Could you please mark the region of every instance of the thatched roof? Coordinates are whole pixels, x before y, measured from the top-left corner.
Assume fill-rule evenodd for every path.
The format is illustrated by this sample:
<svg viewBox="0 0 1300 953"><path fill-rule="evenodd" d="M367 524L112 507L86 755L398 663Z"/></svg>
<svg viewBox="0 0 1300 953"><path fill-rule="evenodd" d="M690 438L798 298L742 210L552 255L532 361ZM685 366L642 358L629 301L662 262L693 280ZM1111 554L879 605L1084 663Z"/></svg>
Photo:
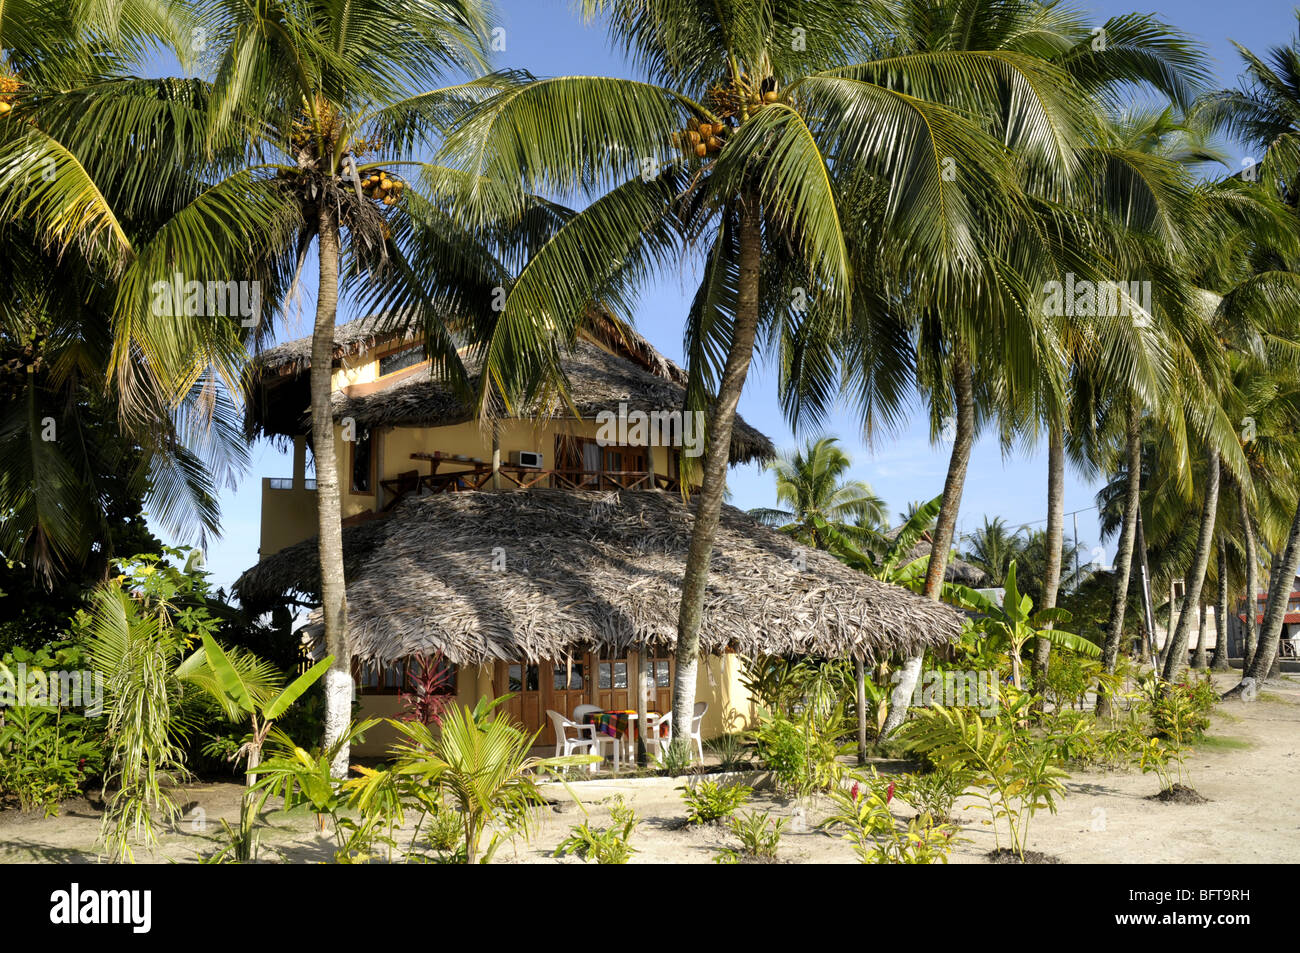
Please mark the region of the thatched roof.
<svg viewBox="0 0 1300 953"><path fill-rule="evenodd" d="M561 658L596 646L674 645L682 578L693 522L691 510L677 495L658 491L590 492L537 489L511 492L471 492L407 498L387 517L343 529L349 622L353 650L361 657L381 661L440 650L456 664L471 665L493 660ZM724 507L710 574L701 638L705 651L862 657L868 660L893 650L909 653L959 637L960 614L943 605L873 579L761 525L740 510ZM266 558L238 579L233 589L245 606L256 611L288 591L316 599L320 573L314 538Z"/></svg>
<svg viewBox="0 0 1300 953"><path fill-rule="evenodd" d="M562 361L570 385L569 398L583 418L591 419L604 410L617 412L621 403L630 410L657 411L681 409L685 401L686 372L621 322L593 319L587 332L591 339L617 352L613 354L589 340L582 340ZM448 384L419 373L357 398L338 391L333 396L334 418L351 417L361 427L390 426L433 427L468 422L475 417L473 406L454 393ZM307 376L311 362L311 338L306 337L269 349L257 357L258 381L248 405L246 428L249 435L286 436L309 432ZM335 336L335 362L341 362L379 346L417 340L415 332L394 330L394 320L378 314L338 326ZM733 430L731 461L735 463L769 459L776 454L771 440L738 417ZM550 407L528 409L531 416L571 417L569 406L558 401ZM466 358L472 382L477 383L476 361Z"/></svg>

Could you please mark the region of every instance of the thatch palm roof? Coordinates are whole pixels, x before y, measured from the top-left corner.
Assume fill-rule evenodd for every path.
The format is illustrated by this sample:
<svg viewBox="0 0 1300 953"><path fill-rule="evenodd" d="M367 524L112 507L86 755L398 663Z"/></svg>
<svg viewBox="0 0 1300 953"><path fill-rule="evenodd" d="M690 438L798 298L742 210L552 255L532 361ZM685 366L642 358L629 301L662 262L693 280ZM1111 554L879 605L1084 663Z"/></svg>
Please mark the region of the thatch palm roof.
<svg viewBox="0 0 1300 953"><path fill-rule="evenodd" d="M664 411L681 409L685 402L686 373L651 346L648 341L619 322L591 320L587 333L591 340L582 340L561 360L569 385L569 398L581 417L590 420L603 410ZM335 418L350 417L361 427L390 426L433 427L462 423L475 419L475 408L446 383L423 373L395 380L391 385L355 397L336 391L331 404ZM311 362L311 338L305 337L267 350L257 357L258 382L248 403L246 426L249 435L288 436L309 432L307 376ZM344 362L374 348L419 339L414 331L395 330L393 319L378 315L354 320L335 329L335 362ZM771 440L738 417L733 432L731 460L736 463L770 459L776 454ZM557 399L551 405L526 409L529 417L572 417L569 405ZM472 384L477 384L477 361L472 355L465 358Z"/></svg>
<svg viewBox="0 0 1300 953"><path fill-rule="evenodd" d="M442 494L405 500L390 516L344 529L349 628L354 653L379 662L439 650L457 664L470 665L496 660L556 659L596 647L623 649L637 643L674 646L681 582L694 518L678 495L655 491L597 493L536 489L527 491ZM960 615L950 608L873 579L761 525L736 508L724 507L707 590L701 638L704 651L873 658L892 651L907 653L956 639L961 631ZM245 606L256 611L288 591L316 598L320 574L314 538L267 557L237 580L234 590Z"/></svg>

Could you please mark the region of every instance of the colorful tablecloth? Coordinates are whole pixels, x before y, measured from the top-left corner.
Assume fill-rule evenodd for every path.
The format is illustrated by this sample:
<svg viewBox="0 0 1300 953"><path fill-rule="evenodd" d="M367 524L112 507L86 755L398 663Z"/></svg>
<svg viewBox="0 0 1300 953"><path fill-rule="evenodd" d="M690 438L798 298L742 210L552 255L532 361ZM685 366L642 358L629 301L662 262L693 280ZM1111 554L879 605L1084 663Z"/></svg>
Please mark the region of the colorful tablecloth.
<svg viewBox="0 0 1300 953"><path fill-rule="evenodd" d="M613 737L619 737L627 734L637 714L635 710L592 711L585 716L587 723L593 724L598 732ZM658 712L646 711L647 718L658 717Z"/></svg>

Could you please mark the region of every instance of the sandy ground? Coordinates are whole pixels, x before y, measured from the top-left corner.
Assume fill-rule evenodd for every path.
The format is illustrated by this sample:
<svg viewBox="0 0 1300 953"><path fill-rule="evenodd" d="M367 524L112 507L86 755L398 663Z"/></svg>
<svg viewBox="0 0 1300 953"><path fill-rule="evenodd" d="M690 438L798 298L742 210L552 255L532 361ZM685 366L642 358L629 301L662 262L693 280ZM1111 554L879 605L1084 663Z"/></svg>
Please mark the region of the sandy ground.
<svg viewBox="0 0 1300 953"><path fill-rule="evenodd" d="M1300 814L1295 799L1300 787L1300 679L1288 677L1269 684L1255 703L1230 702L1219 706L1207 739L1186 761L1192 783L1209 802L1194 806L1158 803L1147 798L1159 788L1155 777L1134 772L1075 772L1056 816L1041 812L1033 821L1029 846L1068 863L1300 862ZM620 793L643 819L633 841L637 863L707 863L735 840L723 827L685 828L678 779L647 778L616 781L591 781L569 786L584 804L581 808L561 787L549 786L555 802L542 812L533 839L504 846L495 859L508 863L554 863L551 850L587 812L596 827L607 823L610 801ZM59 817L46 819L10 811L0 813L0 862L93 863L100 815L89 801L68 801ZM220 818L235 820L240 790L237 784L191 784L181 800L187 812L176 830L165 834L157 851L140 851L138 861L193 861L219 844ZM748 806L793 819L780 848L779 861L791 863L853 863L856 858L847 843L814 829L826 810L822 801L801 805L758 791ZM266 817L263 856L295 862L328 861L333 854L332 839L316 830L313 817L302 812L272 811ZM980 824L981 810L957 810L967 842L958 845L950 860L955 863L983 863L993 844L992 834ZM898 768L897 763L880 763L882 772ZM1223 675L1221 688L1230 686L1233 678ZM905 819L909 812L900 804L898 814Z"/></svg>

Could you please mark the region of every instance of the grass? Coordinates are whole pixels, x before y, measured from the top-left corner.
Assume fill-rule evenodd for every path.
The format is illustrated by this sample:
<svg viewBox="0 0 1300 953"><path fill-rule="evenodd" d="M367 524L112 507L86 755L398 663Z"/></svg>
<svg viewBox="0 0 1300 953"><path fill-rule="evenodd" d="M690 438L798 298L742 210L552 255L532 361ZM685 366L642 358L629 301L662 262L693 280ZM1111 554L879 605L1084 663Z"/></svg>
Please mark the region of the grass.
<svg viewBox="0 0 1300 953"><path fill-rule="evenodd" d="M1252 743L1244 739L1228 736L1204 736L1196 741L1193 747L1198 750L1208 749L1213 750L1245 750L1253 747Z"/></svg>

